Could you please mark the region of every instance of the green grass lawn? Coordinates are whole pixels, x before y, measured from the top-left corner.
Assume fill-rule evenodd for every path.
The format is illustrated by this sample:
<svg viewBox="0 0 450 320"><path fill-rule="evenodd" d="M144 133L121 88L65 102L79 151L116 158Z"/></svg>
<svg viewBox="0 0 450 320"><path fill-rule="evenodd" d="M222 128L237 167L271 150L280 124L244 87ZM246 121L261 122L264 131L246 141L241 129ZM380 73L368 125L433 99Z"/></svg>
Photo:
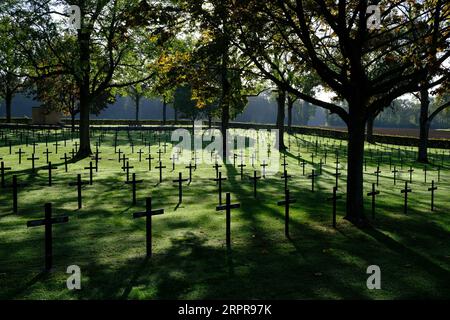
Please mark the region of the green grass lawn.
<svg viewBox="0 0 450 320"><path fill-rule="evenodd" d="M428 166L428 182L424 182L423 165L413 162L414 156L411 148L402 148L401 154L387 146L367 146L367 170L365 174L365 191L370 192L379 153L383 151L376 219L372 221L373 228L359 229L342 219L345 202L339 199L337 229L332 228L331 203L328 199L334 185L334 149L340 149L341 166L345 168L345 142L300 135L291 136L287 156L290 193L298 201L291 206L290 240L284 236L284 208L276 205L284 196L281 174L258 181L258 199L254 199L252 185L248 180L241 181L238 168L230 164L220 169L228 179L224 184L224 192L231 192L232 202L240 202L241 208L232 211L232 251L227 253L225 242L225 213L214 210L218 200L216 183L210 180L216 174L211 165L199 165L190 184L184 186L183 203L178 207L177 185L172 182L181 170L186 178L189 171L180 163L173 172L170 160L170 146L163 156L164 180L159 186L155 159L149 173L146 160L139 162L137 150L148 151L141 141L139 132L132 132L135 149L133 155L126 132L119 133L119 148L125 152L139 179L145 180L138 187L138 205L131 206L131 186L124 184L125 176L113 147L113 132L108 132L102 139L99 172L94 174L94 184L83 188L83 209L77 211L76 188L67 184L74 182L79 172L87 182L89 158L70 165L66 174L60 157L72 150L74 141L70 140L55 153L53 141L49 142L50 160L59 167L54 173L54 186L48 187L45 167L45 141L36 146L38 171L32 175L30 161L24 160L18 165L18 147L27 152L24 158L31 156L32 146L21 145L17 133L7 133L13 144L12 156L7 145L0 148L0 154L6 166L14 168L5 175L7 184L11 184L12 170L20 182L29 184L19 192L19 214L12 214L11 188L1 189L0 200L0 299L285 299L373 299L448 298L450 294L450 180L448 151L442 159L440 150L431 150L435 164L444 165L435 200L435 212L430 212L430 194L427 190L432 180L437 181L437 166ZM26 221L43 217L45 202L53 202L54 215L69 215L69 223L54 226L54 270L50 273L43 273L44 257L44 227L26 228ZM145 219L132 219L133 212L144 210L146 196L152 196L154 208L165 208L165 215L153 217L154 257L145 259ZM388 157L392 151L392 162L400 169L399 154L404 160L402 179L409 179L407 170L411 164L415 169L408 215L403 214L402 180L393 185L393 175L390 171ZM321 144L315 157L315 169L326 149L328 157L321 176L317 180L315 193L311 192L311 181L303 174L297 158L299 153L307 162L306 171L309 175L313 166L311 162L317 139ZM82 273L82 290L72 292L66 288L66 268L70 265L79 265ZM382 290L368 290L366 285L368 265L377 265L381 267ZM341 170L339 194L345 196L345 170ZM153 141L151 153L157 159L158 143ZM254 173L248 162L245 174ZM369 217L370 200L367 196L366 206Z"/></svg>

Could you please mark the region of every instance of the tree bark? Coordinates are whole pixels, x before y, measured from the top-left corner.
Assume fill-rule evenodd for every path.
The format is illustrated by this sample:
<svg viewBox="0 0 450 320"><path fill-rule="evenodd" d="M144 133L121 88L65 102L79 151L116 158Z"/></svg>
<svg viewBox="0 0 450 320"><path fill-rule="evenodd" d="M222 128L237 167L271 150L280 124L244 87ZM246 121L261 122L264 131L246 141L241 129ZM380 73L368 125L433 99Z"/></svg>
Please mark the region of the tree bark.
<svg viewBox="0 0 450 320"><path fill-rule="evenodd" d="M290 95L288 95L288 101L287 99L288 106L287 104L288 114L288 132L291 132L292 124L292 114L294 103L294 101Z"/></svg>
<svg viewBox="0 0 450 320"><path fill-rule="evenodd" d="M420 100L421 104L420 115L420 132L418 150L418 161L422 163L428 163L428 144L430 124L429 117L429 105L430 103L428 91L425 87L420 90Z"/></svg>
<svg viewBox="0 0 450 320"><path fill-rule="evenodd" d="M12 111L11 113L12 108L12 104L13 94L8 89L5 96L5 104L6 118L6 122L9 123L11 122L12 115L11 117Z"/></svg>
<svg viewBox="0 0 450 320"><path fill-rule="evenodd" d="M224 45L225 49L222 55L221 78L222 91L221 102L222 117L221 122L221 130L223 146L222 154L224 162L226 161L227 157L227 130L229 126L230 114L229 98L231 89L230 83L228 79L228 44Z"/></svg>
<svg viewBox="0 0 450 320"><path fill-rule="evenodd" d="M79 84L80 92L80 120L79 129L80 147L77 156L80 159L86 158L92 154L90 143L90 115L92 99L90 91L90 34L79 30L78 37L80 57L80 66L82 69L82 77Z"/></svg>
<svg viewBox="0 0 450 320"><path fill-rule="evenodd" d="M139 121L140 103L140 96L141 95L137 94L135 96L135 112L136 110L135 119L137 125Z"/></svg>
<svg viewBox="0 0 450 320"><path fill-rule="evenodd" d="M228 104L223 104L222 107L221 131L223 140L223 157L224 161L225 161L227 154L227 131L229 124L229 108Z"/></svg>
<svg viewBox="0 0 450 320"><path fill-rule="evenodd" d="M277 128L279 131L279 150L282 151L286 150L286 147L284 143L284 130L285 110L286 96L286 92L280 88L278 89L277 106L277 119L276 124Z"/></svg>
<svg viewBox="0 0 450 320"><path fill-rule="evenodd" d="M71 131L74 132L75 132L75 118L76 114L75 113L71 113Z"/></svg>
<svg viewBox="0 0 450 320"><path fill-rule="evenodd" d="M364 213L363 180L364 145L365 141L364 137L366 120L361 111L362 107L360 104L353 106L349 106L348 134L347 171L347 192L346 197L347 203L345 219L357 225L362 225L366 223L366 219Z"/></svg>
<svg viewBox="0 0 450 320"><path fill-rule="evenodd" d="M367 121L366 141L369 143L373 144L375 142L374 139L373 135L373 131L375 116L369 116L369 117Z"/></svg>
<svg viewBox="0 0 450 320"><path fill-rule="evenodd" d="M163 125L167 124L166 123L166 120L167 106L166 98L164 96L163 98Z"/></svg>

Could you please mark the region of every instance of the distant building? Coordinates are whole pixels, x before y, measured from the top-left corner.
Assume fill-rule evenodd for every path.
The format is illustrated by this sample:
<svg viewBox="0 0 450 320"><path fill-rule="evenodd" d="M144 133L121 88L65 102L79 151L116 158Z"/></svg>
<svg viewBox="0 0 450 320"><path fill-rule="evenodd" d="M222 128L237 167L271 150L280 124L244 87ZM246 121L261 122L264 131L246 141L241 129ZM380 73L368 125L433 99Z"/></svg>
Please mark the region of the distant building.
<svg viewBox="0 0 450 320"><path fill-rule="evenodd" d="M44 107L33 107L32 110L32 124L47 125L56 125L61 124L61 122L62 114L59 112L46 110Z"/></svg>

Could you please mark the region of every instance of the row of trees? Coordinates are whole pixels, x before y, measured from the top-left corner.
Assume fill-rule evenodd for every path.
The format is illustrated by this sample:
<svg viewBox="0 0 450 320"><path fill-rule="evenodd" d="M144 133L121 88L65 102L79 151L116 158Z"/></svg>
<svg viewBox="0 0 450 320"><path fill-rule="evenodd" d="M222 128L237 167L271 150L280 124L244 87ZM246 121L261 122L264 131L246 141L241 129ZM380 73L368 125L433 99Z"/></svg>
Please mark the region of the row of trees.
<svg viewBox="0 0 450 320"><path fill-rule="evenodd" d="M63 83L75 83L80 119L80 146L78 157L83 158L91 153L89 137L89 115L103 107L108 99L119 93L135 95L136 104L149 87L167 102L173 97L191 97L197 107L210 118L221 118L221 130L225 133L233 116L242 111L249 97L268 90L277 96L278 113L277 124L280 131L280 148L284 149L283 135L286 103L290 120L293 103L299 99L337 115L349 129L346 219L358 224L365 222L363 203L363 159L366 127L396 99L408 93L419 94L421 100L422 150L426 152L427 130L435 115L449 106L446 100L433 114L429 112L428 94L448 91L449 26L450 4L444 0L404 1L376 1L381 13L380 17L372 16L368 0L276 0L272 1L240 0L74 0L69 3L80 7L81 28L74 33L67 29L59 9L70 4L64 0L7 0L1 9L2 39L7 36L6 47L2 49L1 77L6 79L9 74L14 80L8 80L8 87L17 90L24 81L31 81L44 98L52 95L47 80ZM336 96L331 102L320 99L316 92L331 91ZM60 89L52 86L57 95ZM227 144L224 138L224 155Z"/></svg>

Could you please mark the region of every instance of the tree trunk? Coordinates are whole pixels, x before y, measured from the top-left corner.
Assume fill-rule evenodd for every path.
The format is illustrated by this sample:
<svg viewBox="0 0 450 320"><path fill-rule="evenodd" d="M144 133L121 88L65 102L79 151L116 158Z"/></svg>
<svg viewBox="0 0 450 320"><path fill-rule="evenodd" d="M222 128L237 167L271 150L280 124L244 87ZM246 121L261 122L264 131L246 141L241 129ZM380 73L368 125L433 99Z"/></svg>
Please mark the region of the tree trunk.
<svg viewBox="0 0 450 320"><path fill-rule="evenodd" d="M75 132L75 118L76 114L74 113L72 113L71 116L71 131L74 132Z"/></svg>
<svg viewBox="0 0 450 320"><path fill-rule="evenodd" d="M420 90L420 100L421 104L420 115L420 132L418 150L418 161L422 163L428 163L428 142L430 125L429 116L429 103L430 105L428 90L424 88Z"/></svg>
<svg viewBox="0 0 450 320"><path fill-rule="evenodd" d="M288 110L288 132L291 132L292 124L292 112L294 104L294 101L291 96L288 96L288 106L287 104Z"/></svg>
<svg viewBox="0 0 450 320"><path fill-rule="evenodd" d="M167 102L165 97L163 97L163 125L167 124L166 123L167 107Z"/></svg>
<svg viewBox="0 0 450 320"><path fill-rule="evenodd" d="M90 143L90 115L92 99L90 91L90 35L82 30L79 30L78 35L80 58L80 66L82 69L82 78L79 84L80 92L80 120L79 129L80 147L77 156L78 159L86 158L92 154Z"/></svg>
<svg viewBox="0 0 450 320"><path fill-rule="evenodd" d="M366 141L373 144L375 142L374 139L373 135L373 131L375 116L369 116L368 120L367 121Z"/></svg>
<svg viewBox="0 0 450 320"><path fill-rule="evenodd" d="M221 120L221 131L223 143L223 148L222 153L224 163L227 158L227 130L229 125L230 115L230 111L229 100L231 89L231 85L228 78L228 44L226 44L222 55L221 78L222 93L221 100L222 119Z"/></svg>
<svg viewBox="0 0 450 320"><path fill-rule="evenodd" d="M13 94L8 89L5 96L6 120L6 122L9 123L11 122L11 114L12 104Z"/></svg>
<svg viewBox="0 0 450 320"><path fill-rule="evenodd" d="M135 117L136 125L138 124L139 120L140 104L140 96L141 95L137 94L135 96L135 110L136 112Z"/></svg>
<svg viewBox="0 0 450 320"><path fill-rule="evenodd" d="M285 110L286 92L283 90L279 88L278 90L277 105L278 106L277 111L277 119L276 124L277 128L279 131L279 150L282 151L286 150L286 147L284 143L284 126L285 114Z"/></svg>
<svg viewBox="0 0 450 320"><path fill-rule="evenodd" d="M363 174L365 126L366 122L364 117L360 111L356 112L351 110L357 109L361 110L362 106L358 104L353 107L349 106L350 114L349 113L348 132L347 181L347 192L346 197L347 203L345 220L346 219L356 225L361 225L365 224L366 220L364 213L363 180Z"/></svg>
<svg viewBox="0 0 450 320"><path fill-rule="evenodd" d="M226 105L222 105L222 114L221 131L223 139L223 157L224 161L226 161L227 149L227 131L229 124L229 108L228 104L224 104Z"/></svg>

